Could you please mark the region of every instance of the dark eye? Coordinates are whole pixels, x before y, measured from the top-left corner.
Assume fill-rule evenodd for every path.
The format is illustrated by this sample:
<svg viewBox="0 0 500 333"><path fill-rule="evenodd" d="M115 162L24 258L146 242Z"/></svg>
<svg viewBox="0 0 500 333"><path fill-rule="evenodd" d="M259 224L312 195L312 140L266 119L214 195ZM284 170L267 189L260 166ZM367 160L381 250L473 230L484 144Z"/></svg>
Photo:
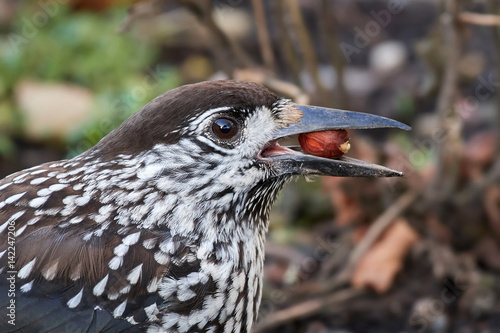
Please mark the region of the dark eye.
<svg viewBox="0 0 500 333"><path fill-rule="evenodd" d="M236 121L232 119L228 118L218 118L213 122L212 127L212 131L218 138L223 139L230 139L234 137L238 132L238 125Z"/></svg>

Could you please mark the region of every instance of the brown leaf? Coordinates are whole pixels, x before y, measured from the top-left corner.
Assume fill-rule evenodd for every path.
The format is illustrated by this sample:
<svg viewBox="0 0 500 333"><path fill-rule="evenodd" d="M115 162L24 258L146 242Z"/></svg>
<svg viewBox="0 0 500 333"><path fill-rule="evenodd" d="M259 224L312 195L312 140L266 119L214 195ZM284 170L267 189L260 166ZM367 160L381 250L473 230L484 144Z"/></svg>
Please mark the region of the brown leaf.
<svg viewBox="0 0 500 333"><path fill-rule="evenodd" d="M396 275L402 268L404 259L410 249L419 239L418 233L411 228L405 218L399 218L382 236L380 240L371 248L359 262L351 279L352 285L357 288L370 287L378 293L384 293L390 288Z"/></svg>

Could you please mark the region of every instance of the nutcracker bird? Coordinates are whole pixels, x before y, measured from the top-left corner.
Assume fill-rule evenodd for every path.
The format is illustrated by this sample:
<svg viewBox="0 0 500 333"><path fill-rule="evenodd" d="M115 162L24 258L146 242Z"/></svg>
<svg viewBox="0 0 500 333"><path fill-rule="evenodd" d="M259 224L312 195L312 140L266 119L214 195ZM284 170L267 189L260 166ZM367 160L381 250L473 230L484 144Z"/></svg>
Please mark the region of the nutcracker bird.
<svg viewBox="0 0 500 333"><path fill-rule="evenodd" d="M165 93L152 101L89 150L72 159L48 163L15 173L0 181L0 303L1 309L0 332L248 332L257 316L261 296L265 238L270 208L280 189L295 175L362 176L399 176L399 172L350 158L329 159L306 154L299 149L280 146L279 139L301 133L337 129L389 127L408 129L407 125L385 118L361 113L298 105L278 97L258 84L236 81L214 81L184 86Z"/></svg>

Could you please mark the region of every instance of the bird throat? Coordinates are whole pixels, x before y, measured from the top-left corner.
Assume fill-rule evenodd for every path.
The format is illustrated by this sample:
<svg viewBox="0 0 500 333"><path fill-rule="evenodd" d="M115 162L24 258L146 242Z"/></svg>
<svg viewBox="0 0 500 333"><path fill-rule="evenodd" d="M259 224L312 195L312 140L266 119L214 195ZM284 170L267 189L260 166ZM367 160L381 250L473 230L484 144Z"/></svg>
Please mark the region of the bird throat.
<svg viewBox="0 0 500 333"><path fill-rule="evenodd" d="M134 204L117 210L115 220L119 224L125 226L137 225L159 234L163 242L159 244L161 251L155 254L155 259L162 264L169 261L169 257L176 258L159 282L158 291L165 305L158 315L158 322L152 325L160 330L168 330L179 323L194 322L194 330L209 331L212 326L227 331L248 332L258 315L262 289L265 235L268 229L270 209L279 192L289 178L285 177L253 181L250 188L231 182L231 177L223 178L224 172L228 172L222 164L211 166L207 161L202 172L186 155L176 161L185 164L183 168L178 165L165 165L165 152L159 148L141 157L123 156L120 162L122 181L113 183L137 193ZM192 172L198 172L198 177L188 177ZM218 179L218 182L208 182L203 179ZM101 197L106 197L106 192L99 192ZM171 148L168 154L176 154ZM169 244L165 249L161 244ZM171 248L171 244L176 244L175 248ZM184 172L176 172L180 168ZM107 188L100 180L103 188Z"/></svg>

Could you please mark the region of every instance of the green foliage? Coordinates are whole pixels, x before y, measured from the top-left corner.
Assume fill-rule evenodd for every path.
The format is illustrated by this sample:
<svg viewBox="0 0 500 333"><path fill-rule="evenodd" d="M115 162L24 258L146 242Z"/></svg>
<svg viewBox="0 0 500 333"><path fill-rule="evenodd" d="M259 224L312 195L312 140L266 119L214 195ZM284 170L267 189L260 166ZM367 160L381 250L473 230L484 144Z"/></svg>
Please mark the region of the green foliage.
<svg viewBox="0 0 500 333"><path fill-rule="evenodd" d="M79 153L87 146L94 144L133 112L156 96L177 85L177 72L170 68L155 65L161 47L135 37L131 34L118 34L118 28L126 16L126 9L117 9L101 14L81 12L72 12L63 6L59 7L55 15L49 16L35 3L27 2L19 12L10 31L0 37L0 99L13 100L13 92L17 84L24 78L31 78L41 81L72 82L90 89L95 95L95 121L85 125L81 133L76 133L68 139L72 155ZM44 13L47 19L43 22L35 19ZM86 132L95 132L91 138Z"/></svg>
<svg viewBox="0 0 500 333"><path fill-rule="evenodd" d="M428 140L424 139L419 140L411 137L404 133L396 133L389 138L389 141L396 143L402 150L406 156L407 156L412 168L416 170L423 170L431 164L433 164L437 157L436 155L435 149L427 144Z"/></svg>
<svg viewBox="0 0 500 333"><path fill-rule="evenodd" d="M60 12L53 17L48 18L45 25L37 27L35 17L38 9L36 5L29 5L19 12L19 18L15 20L12 32L8 33L3 41L0 53L0 58L4 66L0 67L0 76L4 82L3 86L13 87L19 79L27 76L45 80L66 80L74 82L98 91L110 89L120 90L126 88L127 83L133 75L139 73L154 60L157 54L157 49L133 38L129 35L117 33L118 26L126 14L123 10L116 10L100 15L89 13L72 13L62 7Z"/></svg>
<svg viewBox="0 0 500 333"><path fill-rule="evenodd" d="M398 109L398 112L406 117L409 117L415 114L416 110L416 107L414 99L411 95L405 92L400 92L396 97L394 100L394 106L397 111Z"/></svg>

